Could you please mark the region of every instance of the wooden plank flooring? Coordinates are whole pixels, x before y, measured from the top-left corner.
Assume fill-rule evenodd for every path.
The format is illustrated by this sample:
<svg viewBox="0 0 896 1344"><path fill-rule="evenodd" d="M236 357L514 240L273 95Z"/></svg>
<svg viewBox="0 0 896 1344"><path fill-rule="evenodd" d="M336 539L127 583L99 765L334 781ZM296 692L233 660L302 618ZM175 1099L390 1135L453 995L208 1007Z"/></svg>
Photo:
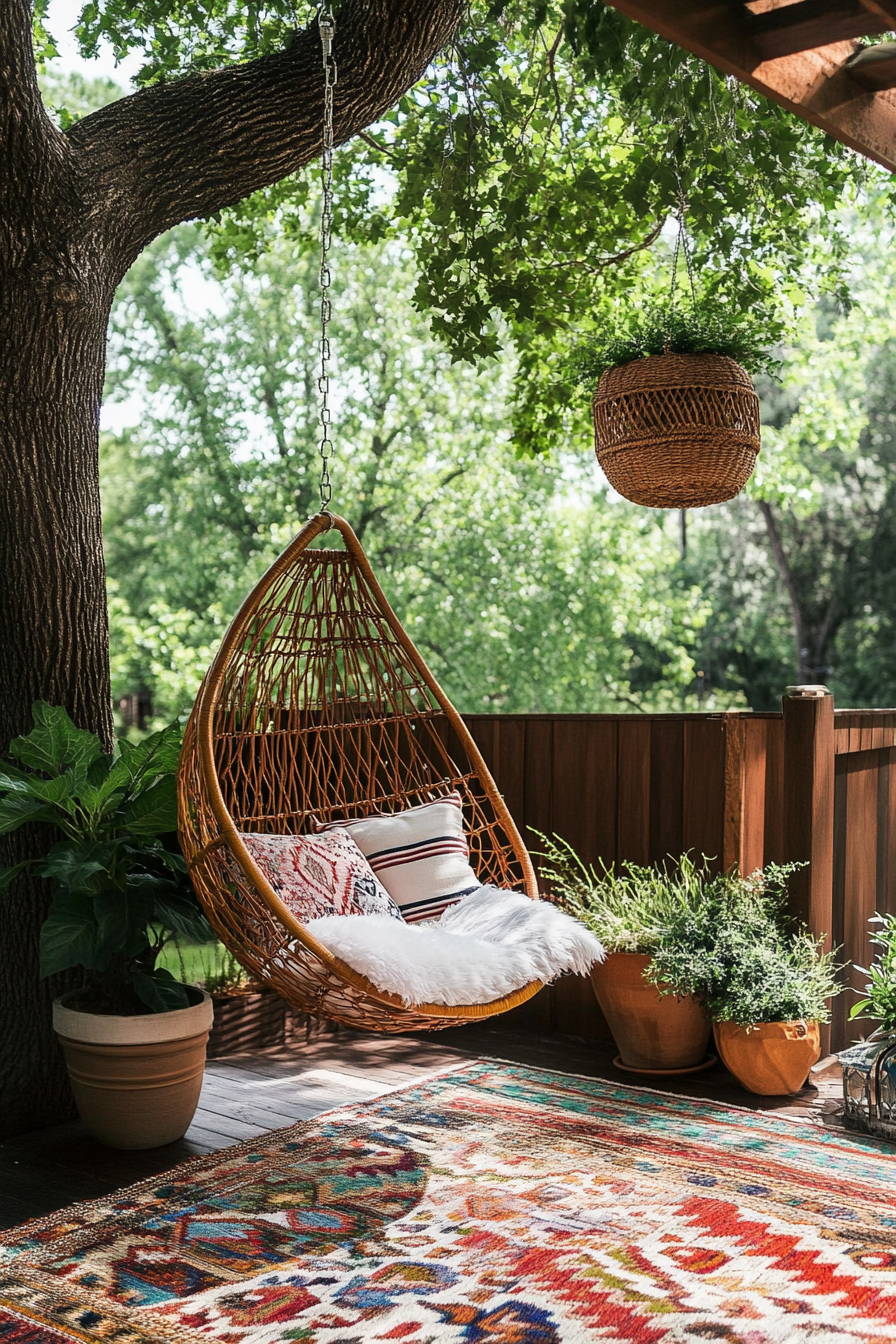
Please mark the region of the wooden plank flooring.
<svg viewBox="0 0 896 1344"><path fill-rule="evenodd" d="M613 1049L574 1037L525 1034L497 1026L473 1026L424 1036L384 1037L351 1032L316 1023L303 1039L254 1053L208 1061L201 1099L193 1124L181 1141L162 1148L135 1153L117 1152L94 1141L77 1120L0 1143L0 1227L7 1227L83 1199L96 1198L128 1184L158 1174L195 1155L217 1150L352 1102L366 1100L472 1058L494 1058L651 1087L652 1081L623 1074L612 1066ZM744 1091L720 1065L705 1074L659 1085L660 1089L773 1112L800 1125L839 1126L841 1085L836 1061L813 1075L813 1083L793 1098L758 1098Z"/></svg>

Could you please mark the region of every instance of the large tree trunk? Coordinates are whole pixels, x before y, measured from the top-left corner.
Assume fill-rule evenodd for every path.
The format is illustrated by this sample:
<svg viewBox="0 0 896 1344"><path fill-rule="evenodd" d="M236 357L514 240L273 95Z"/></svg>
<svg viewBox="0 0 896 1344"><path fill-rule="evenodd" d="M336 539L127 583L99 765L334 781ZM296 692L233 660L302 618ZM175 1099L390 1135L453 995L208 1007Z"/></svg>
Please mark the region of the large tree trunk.
<svg viewBox="0 0 896 1344"><path fill-rule="evenodd" d="M227 66L211 74L154 86L93 113L64 135L49 122L40 100L32 49L30 0L0 0L0 451L4 468L0 508L0 758L6 754L10 738L29 729L33 699L64 705L79 725L96 731L111 745L107 626L98 477L98 422L104 373L106 324L116 285L140 252L156 235L186 219L209 215L302 167L320 152L323 85L320 43L315 24L279 54ZM39 883L19 882L0 897L0 1134L46 1124L70 1114L70 1098L50 1022L49 999L61 986L40 984L36 951L47 898ZM335 53L340 67L334 110L337 143L344 142L387 110L418 78L448 39L462 14L464 0L349 0L339 8ZM50 838L21 833L3 840L0 864L32 854Z"/></svg>
<svg viewBox="0 0 896 1344"><path fill-rule="evenodd" d="M92 266L82 260L77 281L59 274L59 256L41 255L41 240L32 239L29 261L12 288L3 329L5 358L0 367L0 451L5 468L0 503L0 729L3 746L29 726L33 700L65 705L78 725L95 731L111 746L112 726L98 472L98 427L111 287L92 276ZM0 1092L3 1098L0 1133L8 1134L74 1114L62 1055L49 1025L52 996L82 981L77 971L50 983L39 981L38 932L48 905L47 883L21 878L0 899L0 941L4 970L0 987ZM36 853L54 838L28 829L3 837L0 861L5 865Z"/></svg>
<svg viewBox="0 0 896 1344"><path fill-rule="evenodd" d="M65 705L78 725L99 732L111 748L112 730L108 661L108 639L98 471L98 428L104 371L105 335L110 305L109 285L64 282L41 294L27 273L11 296L11 320L5 326L5 353L8 358L0 367L0 449L4 464L3 488L0 492L0 682L5 690L0 705L0 741L4 745L28 724L34 699Z"/></svg>

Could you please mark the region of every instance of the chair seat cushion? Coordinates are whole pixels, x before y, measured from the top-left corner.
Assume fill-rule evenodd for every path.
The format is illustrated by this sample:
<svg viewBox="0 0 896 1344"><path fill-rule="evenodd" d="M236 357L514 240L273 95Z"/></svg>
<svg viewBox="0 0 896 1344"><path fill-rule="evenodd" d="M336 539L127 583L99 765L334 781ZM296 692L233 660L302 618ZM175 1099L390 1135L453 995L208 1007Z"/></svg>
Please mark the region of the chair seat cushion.
<svg viewBox="0 0 896 1344"><path fill-rule="evenodd" d="M373 816L329 823L321 828L323 835L337 828L347 830L369 862L373 871L400 909L404 919L409 923L438 918L447 907L479 887L480 883L470 864L460 794L455 792L444 797L394 814Z"/></svg>
<svg viewBox="0 0 896 1344"><path fill-rule="evenodd" d="M398 996L407 1005L429 1003L453 1006L486 1004L502 998L537 980L547 983L565 972L587 974L593 962L603 960L606 952L598 939L581 923L549 903L485 885L453 906L437 921L400 926L380 914L361 918L326 917L311 921L307 931L352 968L367 977L378 989Z"/></svg>
<svg viewBox="0 0 896 1344"><path fill-rule="evenodd" d="M347 831L334 827L325 834L303 836L246 833L241 837L257 865L286 907L302 922L325 916L379 915L385 918L401 920L400 912Z"/></svg>

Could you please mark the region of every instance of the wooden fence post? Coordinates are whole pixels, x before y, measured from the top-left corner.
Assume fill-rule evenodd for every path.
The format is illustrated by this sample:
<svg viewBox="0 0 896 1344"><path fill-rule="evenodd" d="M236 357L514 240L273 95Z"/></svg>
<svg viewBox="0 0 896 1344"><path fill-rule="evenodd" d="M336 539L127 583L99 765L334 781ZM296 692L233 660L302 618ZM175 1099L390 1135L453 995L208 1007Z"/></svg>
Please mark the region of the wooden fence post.
<svg viewBox="0 0 896 1344"><path fill-rule="evenodd" d="M826 951L832 946L835 751L834 734L834 700L827 688L815 686L788 687L783 700L784 740L784 861L800 861L809 864L793 875L789 884L791 913L807 926L816 937L824 935ZM822 1053L827 1053L830 1047L830 1027L822 1027Z"/></svg>

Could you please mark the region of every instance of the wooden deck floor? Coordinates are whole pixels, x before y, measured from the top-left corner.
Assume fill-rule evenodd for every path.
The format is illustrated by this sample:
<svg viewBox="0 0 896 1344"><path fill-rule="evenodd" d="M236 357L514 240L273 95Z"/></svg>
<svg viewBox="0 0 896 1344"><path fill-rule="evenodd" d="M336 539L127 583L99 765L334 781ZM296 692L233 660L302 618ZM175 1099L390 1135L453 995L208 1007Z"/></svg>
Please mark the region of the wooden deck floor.
<svg viewBox="0 0 896 1344"><path fill-rule="evenodd" d="M304 1040L258 1052L208 1061L199 1110L183 1140L159 1149L133 1153L116 1152L95 1142L78 1121L24 1135L0 1144L0 1227L7 1227L83 1199L90 1199L165 1170L194 1155L220 1149L353 1101L360 1101L406 1085L467 1058L495 1058L641 1085L654 1083L618 1072L612 1064L613 1050L575 1037L527 1035L499 1027L475 1026L424 1036L382 1037L316 1025ZM813 1073L813 1083L793 1098L758 1098L744 1091L720 1065L707 1073L662 1086L665 1090L771 1111L799 1125L838 1126L841 1101L839 1067L833 1062Z"/></svg>

